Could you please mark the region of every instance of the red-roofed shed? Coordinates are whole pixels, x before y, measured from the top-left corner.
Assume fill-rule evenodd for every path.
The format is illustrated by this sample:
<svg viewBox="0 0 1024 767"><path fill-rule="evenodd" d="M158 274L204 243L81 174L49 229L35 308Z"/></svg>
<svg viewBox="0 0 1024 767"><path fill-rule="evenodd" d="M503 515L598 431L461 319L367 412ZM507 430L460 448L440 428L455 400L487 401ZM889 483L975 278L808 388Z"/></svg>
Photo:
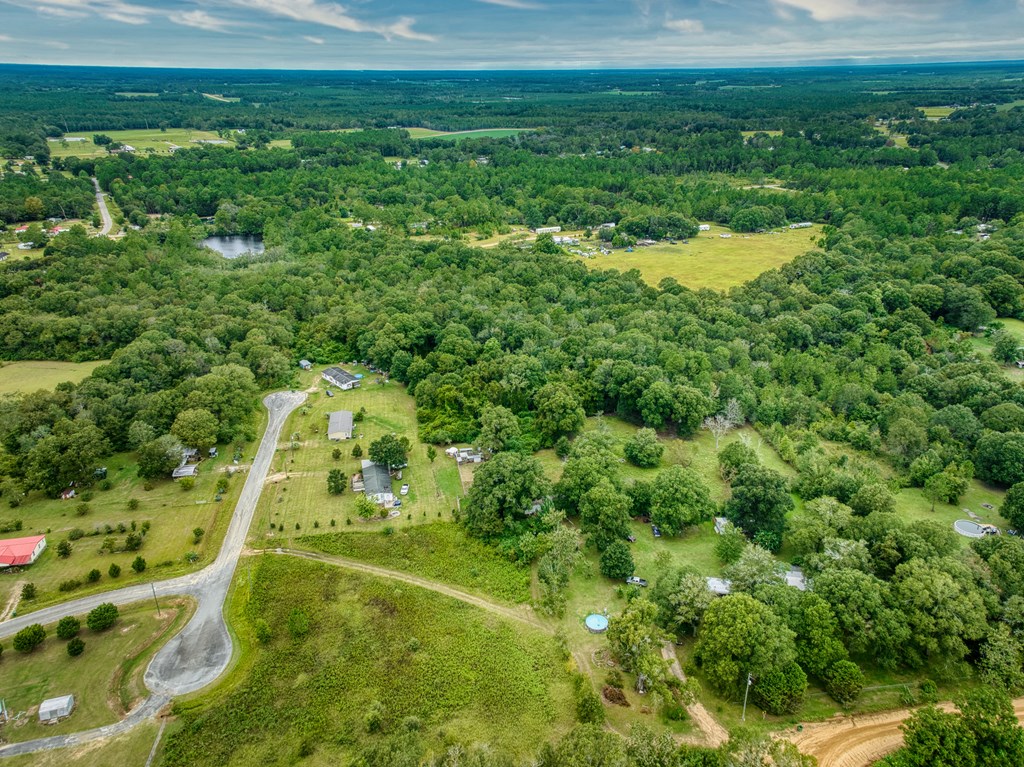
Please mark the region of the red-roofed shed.
<svg viewBox="0 0 1024 767"><path fill-rule="evenodd" d="M24 566L34 563L46 547L46 540L44 535L0 540L0 568L16 566Z"/></svg>

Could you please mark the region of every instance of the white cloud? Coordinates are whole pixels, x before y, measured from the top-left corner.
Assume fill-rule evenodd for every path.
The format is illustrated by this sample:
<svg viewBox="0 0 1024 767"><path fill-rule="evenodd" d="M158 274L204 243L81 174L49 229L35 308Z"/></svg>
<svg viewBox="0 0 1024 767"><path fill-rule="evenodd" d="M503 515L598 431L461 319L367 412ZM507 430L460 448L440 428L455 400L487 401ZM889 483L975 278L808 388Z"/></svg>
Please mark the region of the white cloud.
<svg viewBox="0 0 1024 767"><path fill-rule="evenodd" d="M271 15L352 32L377 34L387 39L399 38L408 40L435 41L435 37L412 30L415 19L409 17L402 17L390 23L376 23L363 21L351 15L345 7L335 3L326 2L322 3L315 0L232 0L233 4L252 10L258 10Z"/></svg>
<svg viewBox="0 0 1024 767"><path fill-rule="evenodd" d="M544 6L538 3L532 2L529 0L477 0L477 2L508 8L524 10L538 10L543 8ZM1024 0L1020 0L1023 4Z"/></svg>
<svg viewBox="0 0 1024 767"><path fill-rule="evenodd" d="M326 41L321 37L312 36L308 35L304 35L302 38L309 42L316 45L324 45Z"/></svg>
<svg viewBox="0 0 1024 767"><path fill-rule="evenodd" d="M704 26L702 21L694 19L669 19L664 24L665 29L686 33L700 33L704 31Z"/></svg>
<svg viewBox="0 0 1024 767"><path fill-rule="evenodd" d="M11 3L26 8L31 8L47 14L67 18L86 18L93 15L125 24L140 25L148 23L150 17L158 12L154 9L117 0L36 0L30 3L17 1Z"/></svg>
<svg viewBox="0 0 1024 767"><path fill-rule="evenodd" d="M896 16L901 17L928 18L933 17L938 6L944 4L933 0L772 0L784 15L787 7L807 12L816 21L825 22L849 19L879 19Z"/></svg>
<svg viewBox="0 0 1024 767"><path fill-rule="evenodd" d="M215 32L225 32L236 26L235 22L212 16L203 10L194 10L185 12L178 11L168 14L169 20L177 24Z"/></svg>
<svg viewBox="0 0 1024 767"><path fill-rule="evenodd" d="M43 44L48 47L60 50L67 50L71 48L69 44L59 41L48 40L50 41L44 41Z"/></svg>

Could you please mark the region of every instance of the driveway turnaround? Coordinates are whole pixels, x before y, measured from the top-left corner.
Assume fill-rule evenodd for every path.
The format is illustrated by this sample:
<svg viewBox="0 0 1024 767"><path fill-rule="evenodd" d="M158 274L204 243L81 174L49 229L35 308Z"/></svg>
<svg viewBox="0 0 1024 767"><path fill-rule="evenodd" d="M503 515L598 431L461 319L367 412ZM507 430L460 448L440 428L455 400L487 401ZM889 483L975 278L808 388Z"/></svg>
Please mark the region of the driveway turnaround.
<svg viewBox="0 0 1024 767"><path fill-rule="evenodd" d="M145 673L144 682L153 694L119 723L65 736L57 736L0 747L0 757L74 745L123 732L157 713L173 697L198 690L217 679L227 667L232 655L232 644L223 616L224 602L286 419L307 398L303 392L279 392L267 396L263 401L269 412L268 424L231 519L219 554L212 564L196 573L150 584L140 584L63 603L0 623L0 638L11 636L29 624L54 622L65 616L85 613L102 603L124 605L151 598L154 591L159 596L189 595L197 601L197 609L185 627L156 654Z"/></svg>

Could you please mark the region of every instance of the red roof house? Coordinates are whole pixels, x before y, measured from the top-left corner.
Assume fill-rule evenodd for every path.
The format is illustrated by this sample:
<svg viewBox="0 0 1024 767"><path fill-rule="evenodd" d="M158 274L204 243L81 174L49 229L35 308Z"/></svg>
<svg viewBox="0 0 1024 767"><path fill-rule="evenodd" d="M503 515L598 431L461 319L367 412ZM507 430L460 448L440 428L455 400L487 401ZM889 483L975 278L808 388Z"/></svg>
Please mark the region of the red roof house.
<svg viewBox="0 0 1024 767"><path fill-rule="evenodd" d="M46 540L44 535L0 540L0 568L29 565L35 562L46 547Z"/></svg>

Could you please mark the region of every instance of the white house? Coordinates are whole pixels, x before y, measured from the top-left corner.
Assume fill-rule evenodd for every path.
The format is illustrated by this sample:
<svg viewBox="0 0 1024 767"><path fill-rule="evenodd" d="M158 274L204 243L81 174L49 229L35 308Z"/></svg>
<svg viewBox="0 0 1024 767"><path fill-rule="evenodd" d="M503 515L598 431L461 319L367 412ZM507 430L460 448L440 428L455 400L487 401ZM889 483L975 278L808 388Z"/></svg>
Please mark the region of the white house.
<svg viewBox="0 0 1024 767"><path fill-rule="evenodd" d="M74 695L67 695L45 700L40 704L39 711L39 718L41 722L46 722L55 721L71 714L75 704Z"/></svg>
<svg viewBox="0 0 1024 767"><path fill-rule="evenodd" d="M712 227L708 224L700 224L698 228L700 232L701 231L710 231Z"/></svg>
<svg viewBox="0 0 1024 767"><path fill-rule="evenodd" d="M351 439L353 430L353 414L351 411L343 410L341 411L335 411L328 414L329 423L327 435L329 440L336 441Z"/></svg>
<svg viewBox="0 0 1024 767"><path fill-rule="evenodd" d="M360 383L360 378L338 367L330 367L323 371L322 376L324 380L342 390L348 390L359 387Z"/></svg>
<svg viewBox="0 0 1024 767"><path fill-rule="evenodd" d="M790 229L798 229L809 228L813 226L813 222L801 222L797 223L791 224L789 226Z"/></svg>
<svg viewBox="0 0 1024 767"><path fill-rule="evenodd" d="M561 226L550 226L546 227L539 227L534 229L534 233L539 235L544 234L553 234L561 232L562 230Z"/></svg>

